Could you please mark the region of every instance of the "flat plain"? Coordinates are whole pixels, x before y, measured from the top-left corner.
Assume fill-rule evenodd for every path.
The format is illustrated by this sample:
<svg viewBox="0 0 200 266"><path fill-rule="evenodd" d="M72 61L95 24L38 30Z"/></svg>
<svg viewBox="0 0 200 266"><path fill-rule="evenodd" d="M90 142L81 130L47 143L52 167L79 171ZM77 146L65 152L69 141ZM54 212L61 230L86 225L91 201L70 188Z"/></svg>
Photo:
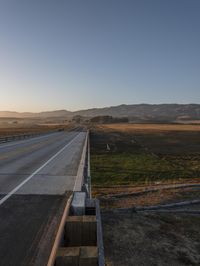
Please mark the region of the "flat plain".
<svg viewBox="0 0 200 266"><path fill-rule="evenodd" d="M98 125L91 130L91 171L93 196L98 197L101 203L104 241L106 262L108 266L130 266L134 265L155 266L169 266L200 265L200 203L177 207L176 203L191 202L195 200L200 201L200 125L185 125L171 124L167 125L137 124L110 124L108 125ZM156 210L147 210L153 206L165 205L172 204L171 208L164 207ZM137 211L143 208L147 211Z"/></svg>
<svg viewBox="0 0 200 266"><path fill-rule="evenodd" d="M17 135L32 134L39 134L46 133L59 130L62 129L68 129L73 126L72 125L66 121L58 121L50 119L32 119L6 118L2 118L1 116L0 121L0 137L4 137Z"/></svg>
<svg viewBox="0 0 200 266"><path fill-rule="evenodd" d="M106 185L117 185L156 184L156 182L177 182L189 180L191 181L200 178L200 125L168 125L124 124L99 125L92 130L91 137L92 174L93 180L93 184L97 186Z"/></svg>

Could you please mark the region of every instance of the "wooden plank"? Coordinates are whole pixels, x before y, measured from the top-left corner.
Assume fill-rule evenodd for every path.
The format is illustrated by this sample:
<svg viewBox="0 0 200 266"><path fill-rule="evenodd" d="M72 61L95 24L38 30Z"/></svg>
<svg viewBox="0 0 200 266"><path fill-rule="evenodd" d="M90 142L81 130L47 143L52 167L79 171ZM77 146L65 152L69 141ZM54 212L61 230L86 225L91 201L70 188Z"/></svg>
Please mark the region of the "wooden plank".
<svg viewBox="0 0 200 266"><path fill-rule="evenodd" d="M67 221L66 219L65 230L65 237L64 235L65 240L65 242L64 240L66 246L81 246L82 240L82 216L68 216Z"/></svg>
<svg viewBox="0 0 200 266"><path fill-rule="evenodd" d="M83 216L82 231L82 246L93 246L97 245L97 227L96 216Z"/></svg>
<svg viewBox="0 0 200 266"><path fill-rule="evenodd" d="M79 266L97 266L98 264L98 250L96 246L82 246L80 249L80 255L79 262Z"/></svg>
<svg viewBox="0 0 200 266"><path fill-rule="evenodd" d="M56 262L56 266L79 266L79 265L80 247L63 247L63 248L59 248L57 253Z"/></svg>

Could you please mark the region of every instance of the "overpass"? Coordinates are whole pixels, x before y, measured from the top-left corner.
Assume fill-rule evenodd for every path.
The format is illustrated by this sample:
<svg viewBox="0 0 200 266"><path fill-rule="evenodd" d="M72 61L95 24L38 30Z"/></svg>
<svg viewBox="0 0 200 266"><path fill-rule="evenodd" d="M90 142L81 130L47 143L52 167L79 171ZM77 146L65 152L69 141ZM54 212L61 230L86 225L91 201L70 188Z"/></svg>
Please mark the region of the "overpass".
<svg viewBox="0 0 200 266"><path fill-rule="evenodd" d="M59 266L66 265L104 265L104 260L100 212L98 202L91 198L89 151L89 133L85 131L76 130L67 132L62 131L26 139L10 141L0 144L0 261L1 266L23 266L35 265L33 266L55 265Z"/></svg>

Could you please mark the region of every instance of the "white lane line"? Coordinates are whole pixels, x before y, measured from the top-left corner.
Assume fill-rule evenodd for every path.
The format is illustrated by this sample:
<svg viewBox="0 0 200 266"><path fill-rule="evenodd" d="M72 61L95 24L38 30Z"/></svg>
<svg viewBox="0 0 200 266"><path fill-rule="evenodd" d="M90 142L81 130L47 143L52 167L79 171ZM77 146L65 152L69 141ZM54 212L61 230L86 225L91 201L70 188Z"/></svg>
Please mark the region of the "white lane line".
<svg viewBox="0 0 200 266"><path fill-rule="evenodd" d="M38 140L49 137L50 136L54 136L55 133L56 135L60 132L56 132L54 133L49 133L49 134L44 136L32 137L28 139L26 139L14 141L12 143L8 143L4 144L5 143L0 143L0 149L3 148L5 148L18 145L30 142L34 140Z"/></svg>
<svg viewBox="0 0 200 266"><path fill-rule="evenodd" d="M81 133L81 132L75 137L67 144L60 150L48 160L41 166L28 177L21 183L11 191L4 197L0 200L0 205L1 205L8 199L18 190L33 177L40 171L48 164L54 159L69 146L73 143L76 138L78 138L78 137Z"/></svg>

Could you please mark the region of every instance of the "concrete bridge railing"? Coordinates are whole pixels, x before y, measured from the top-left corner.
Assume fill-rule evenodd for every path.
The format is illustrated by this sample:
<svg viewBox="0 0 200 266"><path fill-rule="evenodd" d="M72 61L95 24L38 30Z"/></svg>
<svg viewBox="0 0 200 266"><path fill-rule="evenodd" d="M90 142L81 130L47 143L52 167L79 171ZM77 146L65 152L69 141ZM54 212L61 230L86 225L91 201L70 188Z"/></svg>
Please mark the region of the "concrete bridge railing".
<svg viewBox="0 0 200 266"><path fill-rule="evenodd" d="M105 266L103 239L100 208L99 201L95 199L92 199L91 192L90 162L90 152L89 131L87 131L79 166L73 191L73 193L64 211L63 216L49 261L48 266L68 266L72 265L82 266L86 265L95 266Z"/></svg>

